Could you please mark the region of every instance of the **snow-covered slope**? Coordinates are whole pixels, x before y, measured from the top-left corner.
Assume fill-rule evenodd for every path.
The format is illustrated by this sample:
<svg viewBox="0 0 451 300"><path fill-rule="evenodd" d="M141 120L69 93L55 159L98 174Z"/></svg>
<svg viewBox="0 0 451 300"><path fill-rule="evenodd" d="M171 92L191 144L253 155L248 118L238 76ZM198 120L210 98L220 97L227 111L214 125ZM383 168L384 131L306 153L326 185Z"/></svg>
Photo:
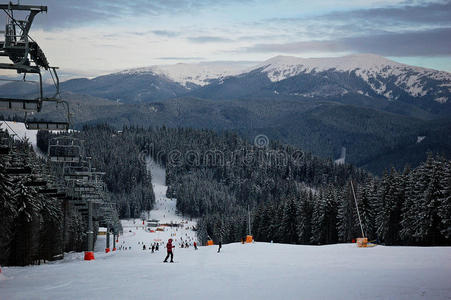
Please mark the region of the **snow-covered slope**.
<svg viewBox="0 0 451 300"><path fill-rule="evenodd" d="M249 66L246 64L235 62L204 62L202 63L192 64L180 63L173 65L159 65L147 67L125 70L120 72L119 74L142 74L151 73L163 76L188 88L190 83L200 86L207 85L211 80L218 79L233 75L239 74Z"/></svg>
<svg viewBox="0 0 451 300"><path fill-rule="evenodd" d="M180 238L195 240L189 225L182 229L170 229L156 234L146 231L140 219L123 221L124 234L120 236L117 247L123 249L104 254L105 238L98 238L94 261L83 261L83 253L67 253L64 260L39 266L17 267L2 267L3 276L0 282L0 299L22 299L211 299L410 299L448 299L451 294L451 269L449 265L451 247L390 247L358 248L353 244L346 244L322 246L309 246L263 243L244 244L236 243L223 245L221 252L217 253L217 246L200 247L197 251L192 248L179 248ZM174 214L175 201L165 198L164 170L155 165L149 164L157 202L156 210L150 212L150 217L168 221L184 221L183 217ZM147 248L150 244L161 239L165 241L170 237L175 238L177 246L174 250L174 264L162 263L166 253L164 247L154 254Z"/></svg>
<svg viewBox="0 0 451 300"><path fill-rule="evenodd" d="M420 97L428 95L435 95L435 102L444 103L448 101L451 90L451 73L407 65L396 62L374 54L359 54L341 57L321 58L302 58L287 56L278 56L270 59L258 65L255 69L260 69L265 73L272 82L279 82L288 78L303 74L307 74L318 73L326 71L334 71L342 73L349 73L353 72L368 84L374 92L389 99L394 99L398 96L395 88L402 90L413 97Z"/></svg>
<svg viewBox="0 0 451 300"><path fill-rule="evenodd" d="M95 261L83 261L81 253L77 257L68 255L65 261L38 266L20 267L3 267L2 271L8 279L0 281L0 294L2 299L119 299L309 299L448 299L451 294L451 269L449 265L450 247L388 247L378 246L374 248L361 249L352 244L321 246L309 246L259 243L243 245L239 243L223 245L221 253L217 253L217 246L201 247L196 251L192 248L175 248L174 253L175 264L162 263L165 256L164 248L155 253L141 250L137 241L147 241L149 234L142 230L134 228L131 232L119 238L119 243L124 242L133 249L108 253L96 253Z"/></svg>

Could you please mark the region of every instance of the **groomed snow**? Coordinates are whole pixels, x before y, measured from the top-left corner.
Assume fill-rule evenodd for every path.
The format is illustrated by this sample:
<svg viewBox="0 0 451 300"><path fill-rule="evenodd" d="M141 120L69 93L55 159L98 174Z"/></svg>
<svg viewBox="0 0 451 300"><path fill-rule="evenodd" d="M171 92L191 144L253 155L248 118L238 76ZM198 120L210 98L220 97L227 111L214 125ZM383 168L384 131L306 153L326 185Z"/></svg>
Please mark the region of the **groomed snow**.
<svg viewBox="0 0 451 300"><path fill-rule="evenodd" d="M224 245L221 253L217 253L217 246L201 247L196 252L193 248L183 249L177 248L174 253L176 264L162 263L165 254L163 249L156 253L141 250L123 251L108 254L96 253L96 261L81 261L81 253L75 260L72 255L61 262L31 267L3 267L3 273L9 279L0 281L0 299L208 299L449 299L451 292L450 248L379 247L360 249L350 244L323 246L318 247L260 243L245 245L235 243ZM134 230L135 237L128 233L119 239L136 248L136 239L145 239L149 234L141 230Z"/></svg>
<svg viewBox="0 0 451 300"><path fill-rule="evenodd" d="M141 219L123 221L124 235L120 236L118 246L131 247L130 250L104 254L104 236L98 239L94 261L82 261L83 253L67 253L64 260L39 266L17 267L2 267L5 280L0 280L0 299L196 299L407 299L451 299L451 247L378 247L361 249L352 244L320 246L308 246L262 243L244 244L236 243L223 245L221 252L217 254L217 246L201 247L196 251L191 247L174 249L174 263L162 263L165 256L165 248L155 253L142 249L141 241L147 245L154 241L156 234L145 231ZM164 170L152 165L154 189L159 203L157 211L151 211L151 217L162 217L166 220L181 221L183 217L174 215L172 210L175 200L165 201ZM178 238L193 231L178 231L168 230L160 233L159 238L165 240L174 232Z"/></svg>

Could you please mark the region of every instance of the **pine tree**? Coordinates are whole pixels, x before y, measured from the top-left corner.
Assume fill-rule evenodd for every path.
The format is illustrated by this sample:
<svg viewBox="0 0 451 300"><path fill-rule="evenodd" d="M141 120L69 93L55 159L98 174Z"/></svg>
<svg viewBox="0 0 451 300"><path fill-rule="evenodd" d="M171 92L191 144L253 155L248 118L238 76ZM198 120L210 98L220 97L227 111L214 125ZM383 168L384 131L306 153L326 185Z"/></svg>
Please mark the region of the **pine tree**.
<svg viewBox="0 0 451 300"><path fill-rule="evenodd" d="M451 163L448 161L444 161L442 171L440 177L441 177L440 184L440 194L439 203L438 214L441 220L440 225L440 231L443 237L447 240L446 244L449 245L451 242Z"/></svg>
<svg viewBox="0 0 451 300"><path fill-rule="evenodd" d="M283 242L288 243L298 243L298 239L297 228L299 218L298 213L299 209L296 200L291 196L284 204L282 217L281 224Z"/></svg>
<svg viewBox="0 0 451 300"><path fill-rule="evenodd" d="M401 225L400 236L403 241L408 244L411 244L415 242L414 237L417 207L418 203L417 200L422 191L420 179L420 174L423 166L419 166L418 168L411 172L406 176L406 198L404 204L402 208L401 219Z"/></svg>
<svg viewBox="0 0 451 300"><path fill-rule="evenodd" d="M430 231L431 224L430 223L434 213L434 209L429 204L437 197L435 189L438 188L437 184L437 180L433 179L437 171L432 154L429 154L426 161L418 171L418 175L417 180L419 180L414 187L414 193L415 201L410 212L413 216L413 236L417 242L422 244L427 242Z"/></svg>
<svg viewBox="0 0 451 300"><path fill-rule="evenodd" d="M6 173L3 161L3 157L0 157L0 221L0 264L6 264L8 258L13 231L14 225L13 221L17 215L17 204L15 203L15 199L13 195L13 184L11 179Z"/></svg>
<svg viewBox="0 0 451 300"><path fill-rule="evenodd" d="M311 237L312 216L313 210L313 196L312 192L309 192L308 195L302 195L300 201L298 208L298 213L299 219L297 227L298 239L300 243L305 244L309 244Z"/></svg>
<svg viewBox="0 0 451 300"><path fill-rule="evenodd" d="M310 242L316 245L320 245L325 243L325 239L323 231L323 226L325 218L326 208L326 203L322 195L319 195L315 200L313 207L312 218L311 222L312 234Z"/></svg>
<svg viewBox="0 0 451 300"><path fill-rule="evenodd" d="M441 166L440 161L434 159L432 162L432 168L430 176L430 180L428 185L424 193L422 204L425 209L425 217L421 221L420 226L422 234L423 241L428 244L435 245L440 245L442 239L440 231L441 227L439 214L440 204L440 199L442 196L440 186L440 182Z"/></svg>
<svg viewBox="0 0 451 300"><path fill-rule="evenodd" d="M354 200L350 183L343 188L343 189L338 198L337 224L337 228L338 240L341 242L350 242L358 236L360 236L358 225L358 218L356 213Z"/></svg>
<svg viewBox="0 0 451 300"><path fill-rule="evenodd" d="M19 265L23 266L31 263L34 255L34 238L36 238L33 234L34 230L33 223L41 209L41 205L36 199L34 190L23 185L29 179L26 178L18 183L18 187L14 195L17 205L17 216L15 220L16 228L11 253L10 262L14 265Z"/></svg>

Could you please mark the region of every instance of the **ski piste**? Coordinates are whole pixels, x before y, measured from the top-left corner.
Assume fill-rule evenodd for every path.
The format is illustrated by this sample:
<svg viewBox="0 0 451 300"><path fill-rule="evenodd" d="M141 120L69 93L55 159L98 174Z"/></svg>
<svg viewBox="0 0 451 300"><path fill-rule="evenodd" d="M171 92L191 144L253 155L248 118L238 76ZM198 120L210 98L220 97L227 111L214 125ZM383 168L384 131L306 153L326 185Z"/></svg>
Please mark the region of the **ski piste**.
<svg viewBox="0 0 451 300"><path fill-rule="evenodd" d="M163 263L166 253L164 246L153 253L147 249L149 243L159 239L166 244L168 238L176 238L186 233L194 239L194 232L186 229L168 230L150 233L140 219L123 220L124 234L120 236L116 247L123 245L132 249L105 253L105 236L98 236L94 261L83 261L83 253L66 253L64 260L38 266L16 267L2 267L2 279L0 283L0 299L105 299L105 290L116 299L176 299L182 297L186 299L319 299L448 299L451 294L449 259L450 252L449 247L391 247L357 248L355 244L342 244L322 246L312 246L264 243L243 244L239 243L223 244L221 253L217 254L217 245L209 246L182 248L174 240L174 263ZM165 198L164 169L150 163L156 199L155 210L150 212L150 218L159 218L163 221L183 221L184 218L175 214L175 200ZM188 220L188 229L195 221ZM142 250L142 241L146 246L146 250Z"/></svg>

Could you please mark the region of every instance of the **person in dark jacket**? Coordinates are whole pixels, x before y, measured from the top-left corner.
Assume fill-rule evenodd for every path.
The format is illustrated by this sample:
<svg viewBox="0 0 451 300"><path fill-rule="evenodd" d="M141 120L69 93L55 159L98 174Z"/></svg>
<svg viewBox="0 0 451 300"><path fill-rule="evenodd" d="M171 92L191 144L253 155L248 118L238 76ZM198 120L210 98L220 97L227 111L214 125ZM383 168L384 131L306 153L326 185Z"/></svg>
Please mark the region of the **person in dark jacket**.
<svg viewBox="0 0 451 300"><path fill-rule="evenodd" d="M166 244L167 251L167 255L164 261L165 262L167 262L167 260L169 257L169 256L171 257L171 261L169 262L173 263L174 262L173 259L173 253L172 249L176 247L172 245L172 241L174 240L170 239L169 238L167 245Z"/></svg>
<svg viewBox="0 0 451 300"><path fill-rule="evenodd" d="M194 241L193 245L196 251L197 249L198 251L197 245L196 241L195 243Z"/></svg>
<svg viewBox="0 0 451 300"><path fill-rule="evenodd" d="M222 243L220 240L218 246L218 251L217 252L219 253L222 247Z"/></svg>

